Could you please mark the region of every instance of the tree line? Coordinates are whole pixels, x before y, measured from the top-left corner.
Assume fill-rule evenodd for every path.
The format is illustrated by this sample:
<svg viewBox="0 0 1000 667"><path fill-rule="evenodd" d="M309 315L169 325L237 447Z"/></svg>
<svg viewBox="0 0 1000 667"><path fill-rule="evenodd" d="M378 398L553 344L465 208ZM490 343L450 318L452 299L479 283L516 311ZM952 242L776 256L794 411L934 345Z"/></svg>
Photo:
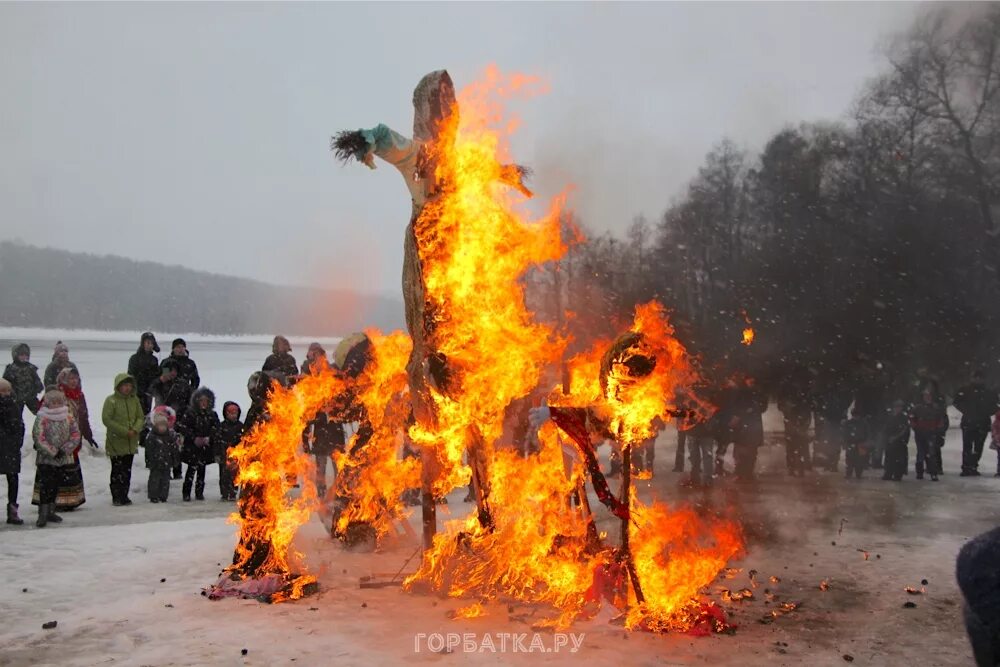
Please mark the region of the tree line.
<svg viewBox="0 0 1000 667"><path fill-rule="evenodd" d="M45 327L63 329L143 330L221 334L269 334L342 336L374 326L390 330L403 327L402 300L348 291L271 285L262 282L202 272L180 267L110 256L99 256L31 246L17 242L0 242L0 325Z"/></svg>
<svg viewBox="0 0 1000 667"><path fill-rule="evenodd" d="M783 128L768 140L758 155L725 137L713 148L683 194L670 204L657 220L635 219L624 238L604 233L574 246L561 262L531 276L531 303L555 319L558 303L575 313L564 326L580 339L611 332L629 320L633 305L658 297L673 310L673 322L688 345L727 372L737 368L766 378L803 365L815 373L848 375L866 366L903 377L924 366L954 387L978 366L1000 381L1000 275L1000 198L1000 6L941 6L921 16L909 30L886 41L884 72L865 86L846 119ZM750 348L738 344L748 319L758 335ZM567 236L584 223L566 215Z"/></svg>

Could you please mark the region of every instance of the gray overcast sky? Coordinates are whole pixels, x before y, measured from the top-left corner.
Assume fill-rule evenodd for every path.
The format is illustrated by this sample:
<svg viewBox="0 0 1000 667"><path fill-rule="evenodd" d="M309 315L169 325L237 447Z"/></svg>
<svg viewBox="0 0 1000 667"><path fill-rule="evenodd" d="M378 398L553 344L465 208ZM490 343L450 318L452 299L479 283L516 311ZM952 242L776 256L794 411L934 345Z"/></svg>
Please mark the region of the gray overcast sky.
<svg viewBox="0 0 1000 667"><path fill-rule="evenodd" d="M655 219L688 182L712 145L726 135L754 150L785 123L843 117L863 82L884 66L874 47L885 34L906 28L920 7L910 3L524 4L113 3L101 4L2 3L0 18L0 237L88 252L115 254L284 283L340 286L398 294L403 234L410 208L400 175L383 163L377 171L336 165L327 148L332 132L384 122L408 135L412 124L411 91L422 74L444 66L461 87L489 65L545 77L551 92L515 105L524 122L512 145L517 161L533 166L540 194L552 194L573 183L570 204L591 228L623 230L638 212Z"/></svg>

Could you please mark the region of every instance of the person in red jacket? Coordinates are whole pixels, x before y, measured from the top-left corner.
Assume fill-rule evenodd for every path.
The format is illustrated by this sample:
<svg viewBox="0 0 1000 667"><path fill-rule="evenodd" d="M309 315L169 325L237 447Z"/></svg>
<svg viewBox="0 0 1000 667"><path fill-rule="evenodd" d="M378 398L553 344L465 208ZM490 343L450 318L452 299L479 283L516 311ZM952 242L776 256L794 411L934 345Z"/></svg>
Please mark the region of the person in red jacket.
<svg viewBox="0 0 1000 667"><path fill-rule="evenodd" d="M911 409L911 424L913 428L917 451L916 462L916 476L919 481L924 478L925 466L932 481L938 481L938 474L942 473L941 454L941 446L948 427L948 419L944 406L936 400L932 391L928 388L922 391L922 401Z"/></svg>

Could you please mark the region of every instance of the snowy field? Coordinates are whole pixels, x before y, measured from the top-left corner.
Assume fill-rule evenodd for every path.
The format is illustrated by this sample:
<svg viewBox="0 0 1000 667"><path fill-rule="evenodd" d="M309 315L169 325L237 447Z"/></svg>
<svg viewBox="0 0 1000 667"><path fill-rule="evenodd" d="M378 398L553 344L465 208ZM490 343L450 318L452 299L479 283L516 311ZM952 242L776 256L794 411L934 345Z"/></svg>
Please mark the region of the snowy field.
<svg viewBox="0 0 1000 667"><path fill-rule="evenodd" d="M231 558L236 528L226 520L233 504L219 501L216 466L209 467L206 501L183 503L175 480L168 505L151 505L145 501L146 472L138 456L133 474L131 507L112 508L107 487L109 464L103 456L82 456L88 502L58 525L36 530L29 496L35 468L29 444L25 446L20 500L26 527L0 526L0 665L365 665L414 664L767 665L841 665L850 657L855 665L971 665L960 612L961 598L954 580L954 558L965 540L998 524L1000 478L959 478L960 433L951 429L944 452L946 474L938 484L908 477L901 483L881 482L872 474L857 482L827 473L795 480L783 476L783 449L772 431L761 454L761 480L751 489L723 483L709 493L681 490L673 467L674 432L665 432L657 442L656 477L640 483L643 496L714 506L735 506L744 519L750 555L733 566L744 570L719 586L738 589L749 585L748 571L758 570L755 599L727 605L738 628L735 634L700 638L627 633L601 617L575 625L570 631L585 634L580 651L552 653L431 652L425 642L415 651L418 633L473 633L479 644L487 633L530 633L534 610L491 603L484 618L454 621L447 614L469 602L405 593L395 588L359 589L361 576L394 574L414 552L418 543L403 540L378 553L351 553L329 539L316 517L300 531L296 544L322 585L319 595L276 606L231 599L211 603L199 593ZM204 381L223 400L234 399L246 406L245 380L269 352L269 340L202 340L186 337ZM104 442L99 416L101 402L138 342L136 336L63 336L82 374L99 442ZM43 368L55 338L46 332L32 332L33 361ZM801 602L800 609L766 624L760 622L778 602ZM464 489L453 493L441 514L465 515ZM987 450L981 470L992 474L996 453ZM615 524L604 512L601 528L617 535ZM304 341L293 342L297 359L305 352ZM11 330L1 330L0 343L10 343ZM164 352L173 336L157 336ZM922 595L907 595L905 586L926 590ZM41 624L56 620L57 628L43 631ZM779 598L768 603L764 588Z"/></svg>

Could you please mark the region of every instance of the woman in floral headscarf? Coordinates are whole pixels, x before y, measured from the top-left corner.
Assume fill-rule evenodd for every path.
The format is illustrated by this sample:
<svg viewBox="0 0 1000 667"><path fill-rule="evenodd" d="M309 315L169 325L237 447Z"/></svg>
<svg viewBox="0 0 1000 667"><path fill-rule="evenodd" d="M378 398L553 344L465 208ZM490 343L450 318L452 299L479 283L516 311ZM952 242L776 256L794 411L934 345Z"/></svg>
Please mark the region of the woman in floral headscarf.
<svg viewBox="0 0 1000 667"><path fill-rule="evenodd" d="M100 449L94 439L89 419L89 413L85 396L82 391L80 377L75 367L68 367L59 372L57 379L58 390L65 396L67 405L78 427L83 440L89 443L96 450ZM73 452L72 462L60 467L58 490L55 505L57 511L73 510L86 502L82 471L79 458L80 443ZM36 478L32 496L32 505L40 505L40 484Z"/></svg>

